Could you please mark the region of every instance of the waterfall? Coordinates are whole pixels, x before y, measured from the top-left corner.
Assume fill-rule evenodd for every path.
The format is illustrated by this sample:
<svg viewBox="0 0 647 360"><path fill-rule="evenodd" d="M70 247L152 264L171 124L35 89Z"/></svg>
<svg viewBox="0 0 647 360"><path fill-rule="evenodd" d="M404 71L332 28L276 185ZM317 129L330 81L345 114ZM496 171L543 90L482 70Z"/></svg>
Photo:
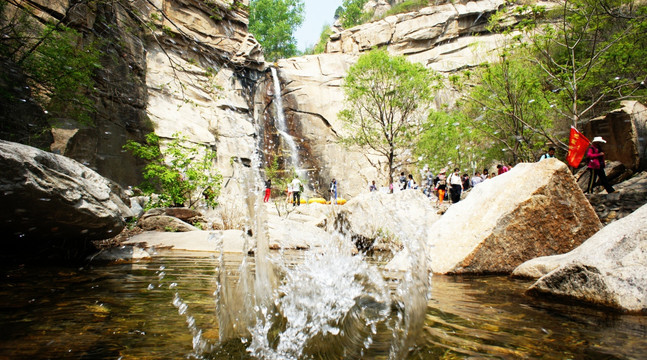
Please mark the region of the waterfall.
<svg viewBox="0 0 647 360"><path fill-rule="evenodd" d="M288 132L287 126L283 109L281 93L281 87L276 68L270 67L273 80L274 92L274 101L276 113L275 125L278 132L290 151L291 164L286 164L286 170L290 165L292 165L299 176L304 176L303 171L300 167L300 161L298 153L298 148L294 139Z"/></svg>

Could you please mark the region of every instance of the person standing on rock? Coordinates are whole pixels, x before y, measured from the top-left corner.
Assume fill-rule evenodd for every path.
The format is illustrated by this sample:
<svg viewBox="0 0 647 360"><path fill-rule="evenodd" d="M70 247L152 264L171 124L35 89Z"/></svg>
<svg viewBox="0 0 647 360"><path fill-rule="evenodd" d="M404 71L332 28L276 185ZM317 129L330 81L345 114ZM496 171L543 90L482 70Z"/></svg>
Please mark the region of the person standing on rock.
<svg viewBox="0 0 647 360"><path fill-rule="evenodd" d="M271 195L271 179L267 179L265 183L265 192L264 201L266 204L269 200Z"/></svg>
<svg viewBox="0 0 647 360"><path fill-rule="evenodd" d="M300 195L303 188L303 186L301 182L298 177L299 176L295 176L291 183L292 192L293 196L293 207L296 206L300 206L301 199Z"/></svg>
<svg viewBox="0 0 647 360"><path fill-rule="evenodd" d="M336 203L338 192L338 187L336 179L333 178L331 182L329 192L330 190L331 203Z"/></svg>
<svg viewBox="0 0 647 360"><path fill-rule="evenodd" d="M452 203L456 203L460 201L460 196L463 188L462 183L462 179L459 173L459 168L455 168L453 173L449 176L448 180L450 187L450 198Z"/></svg>
<svg viewBox="0 0 647 360"><path fill-rule="evenodd" d="M586 193L591 193L596 184L596 176L599 180L599 183L604 187L609 194L615 192L615 190L609 183L605 173L605 158L604 160L605 153L603 153L600 145L607 142L601 137L595 137L592 141L591 145L588 149L586 154L588 161L587 166L590 173L590 177Z"/></svg>
<svg viewBox="0 0 647 360"><path fill-rule="evenodd" d="M369 191L372 192L376 191L378 190L374 179L371 184L369 186Z"/></svg>

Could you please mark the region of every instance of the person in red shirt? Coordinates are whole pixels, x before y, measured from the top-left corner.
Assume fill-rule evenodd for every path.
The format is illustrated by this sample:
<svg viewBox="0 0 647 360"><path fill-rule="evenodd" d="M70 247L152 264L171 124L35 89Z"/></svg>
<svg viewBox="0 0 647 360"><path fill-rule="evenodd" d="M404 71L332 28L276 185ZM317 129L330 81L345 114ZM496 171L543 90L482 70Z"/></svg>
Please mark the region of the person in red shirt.
<svg viewBox="0 0 647 360"><path fill-rule="evenodd" d="M509 170L507 166L500 164L498 166L497 164L498 174L499 175L500 175L508 171Z"/></svg>

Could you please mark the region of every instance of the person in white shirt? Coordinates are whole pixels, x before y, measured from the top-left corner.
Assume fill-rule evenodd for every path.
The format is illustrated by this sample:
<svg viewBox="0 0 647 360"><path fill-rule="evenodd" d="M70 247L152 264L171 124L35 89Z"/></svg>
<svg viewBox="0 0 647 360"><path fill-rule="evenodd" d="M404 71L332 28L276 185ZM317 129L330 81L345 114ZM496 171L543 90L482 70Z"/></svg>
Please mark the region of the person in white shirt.
<svg viewBox="0 0 647 360"><path fill-rule="evenodd" d="M460 201L460 196L462 192L463 188L462 183L462 179L459 173L459 168L455 168L453 173L449 176L448 181L450 188L450 198L452 203L456 203Z"/></svg>
<svg viewBox="0 0 647 360"><path fill-rule="evenodd" d="M297 176L295 176L291 183L293 198L293 206L300 206L301 197L300 199L300 197L303 186L301 182Z"/></svg>

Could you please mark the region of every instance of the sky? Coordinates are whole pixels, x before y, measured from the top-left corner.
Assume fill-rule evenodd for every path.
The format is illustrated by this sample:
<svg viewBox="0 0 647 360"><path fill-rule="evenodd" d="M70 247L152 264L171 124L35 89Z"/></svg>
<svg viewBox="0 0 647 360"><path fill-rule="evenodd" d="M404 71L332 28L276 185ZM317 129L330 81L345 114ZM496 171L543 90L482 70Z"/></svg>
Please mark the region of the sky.
<svg viewBox="0 0 647 360"><path fill-rule="evenodd" d="M303 51L307 47L317 43L323 27L325 23L331 25L334 21L334 14L337 7L341 6L343 0L304 0L305 8L305 19L301 27L297 29L294 35L297 40L297 46L300 51Z"/></svg>

